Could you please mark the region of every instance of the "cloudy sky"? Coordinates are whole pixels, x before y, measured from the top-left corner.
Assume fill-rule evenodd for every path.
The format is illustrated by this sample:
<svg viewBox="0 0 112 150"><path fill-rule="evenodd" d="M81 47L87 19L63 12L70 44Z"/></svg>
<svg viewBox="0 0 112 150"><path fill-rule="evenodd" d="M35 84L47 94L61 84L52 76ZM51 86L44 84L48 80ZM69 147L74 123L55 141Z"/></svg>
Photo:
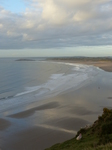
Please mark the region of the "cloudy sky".
<svg viewBox="0 0 112 150"><path fill-rule="evenodd" d="M112 0L0 0L0 57L7 56L66 56L112 56Z"/></svg>

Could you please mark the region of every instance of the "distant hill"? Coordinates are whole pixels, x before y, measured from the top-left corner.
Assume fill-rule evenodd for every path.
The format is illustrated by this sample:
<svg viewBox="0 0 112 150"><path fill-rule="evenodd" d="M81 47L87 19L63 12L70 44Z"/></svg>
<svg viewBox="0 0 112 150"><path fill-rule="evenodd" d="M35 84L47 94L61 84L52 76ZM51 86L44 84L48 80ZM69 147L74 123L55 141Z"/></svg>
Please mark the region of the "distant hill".
<svg viewBox="0 0 112 150"><path fill-rule="evenodd" d="M48 60L71 60L76 61L74 60L79 61L81 61L79 60L84 61L112 61L112 57L111 56L105 57L88 57L79 56L75 57L56 57L48 58Z"/></svg>
<svg viewBox="0 0 112 150"><path fill-rule="evenodd" d="M18 59L15 61L36 61L32 59L30 59L26 58L28 59L24 58L21 58L23 59Z"/></svg>

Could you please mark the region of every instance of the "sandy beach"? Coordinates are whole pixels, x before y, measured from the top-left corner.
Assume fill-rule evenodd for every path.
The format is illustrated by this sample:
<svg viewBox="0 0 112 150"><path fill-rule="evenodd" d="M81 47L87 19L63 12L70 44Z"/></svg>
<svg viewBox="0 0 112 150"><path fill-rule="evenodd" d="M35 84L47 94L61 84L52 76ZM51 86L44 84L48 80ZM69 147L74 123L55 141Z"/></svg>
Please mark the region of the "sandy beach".
<svg viewBox="0 0 112 150"><path fill-rule="evenodd" d="M108 107L112 106L112 100L108 97L112 97L111 90L112 86L108 85L109 81L102 82L103 80L96 79L83 86L76 90L71 89L59 95L52 98L49 98L45 100L26 105L23 108L20 112L16 113L15 110L8 110L2 113L0 120L0 150L37 150L43 150L48 147L52 146L54 144L59 143L72 138L75 137L76 132L82 127L92 124L102 112L102 107ZM102 69L108 72L112 72L112 62L106 61L108 62L102 61L74 61L66 60L66 62L76 63L81 64L93 65Z"/></svg>
<svg viewBox="0 0 112 150"><path fill-rule="evenodd" d="M107 62L105 61L95 61L97 62L92 61L89 61L85 62L80 62L80 63L89 65L93 65L102 69L105 71L110 72L112 72L112 62L108 61ZM77 63L79 63L78 61Z"/></svg>
<svg viewBox="0 0 112 150"><path fill-rule="evenodd" d="M106 60L86 60L88 59L82 60L77 60L73 59L75 60L65 59L56 59L58 60L54 59L54 61L58 62L62 62L73 63L79 64L92 65L100 68L104 70L104 71L111 72L112 72L112 61Z"/></svg>

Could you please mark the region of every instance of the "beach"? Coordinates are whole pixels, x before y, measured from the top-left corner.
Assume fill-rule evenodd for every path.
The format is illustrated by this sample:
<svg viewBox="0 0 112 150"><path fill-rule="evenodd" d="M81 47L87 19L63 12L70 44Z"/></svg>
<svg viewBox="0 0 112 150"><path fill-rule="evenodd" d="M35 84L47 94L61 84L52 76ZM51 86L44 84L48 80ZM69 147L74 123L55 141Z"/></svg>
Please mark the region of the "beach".
<svg viewBox="0 0 112 150"><path fill-rule="evenodd" d="M103 61L99 61L95 62L89 61L91 62L84 62L86 63L80 62L81 63L89 65L93 65L102 69L105 71L110 72L112 72L112 62L108 61L107 62ZM77 63L78 63L78 62L77 61Z"/></svg>
<svg viewBox="0 0 112 150"><path fill-rule="evenodd" d="M90 65L98 67L102 69L101 76L99 72L96 79L91 78L87 83L83 83L77 88L72 88L50 98L50 97L40 101L36 102L36 101L29 104L24 104L21 109L17 112L15 107L13 110L7 110L2 113L0 120L0 149L7 150L25 150L23 149L32 150L43 150L57 143L64 142L62 141L68 140L74 137L79 129L87 125L91 125L97 118L102 112L102 108L107 107L111 108L112 104L112 101L110 97L112 97L111 91L112 87L112 63L109 61L74 61L67 60L63 62ZM62 60L58 61L59 62Z"/></svg>
<svg viewBox="0 0 112 150"><path fill-rule="evenodd" d="M53 61L59 62L74 63L79 64L92 65L100 68L103 69L103 70L108 72L112 72L112 60L111 59L109 60L105 60L105 57L104 60L100 58L99 59L91 58L93 59L89 58L79 58L81 59L76 58L78 59L74 58L73 59L67 58L68 59L64 58L63 59L57 58L59 59L55 58Z"/></svg>

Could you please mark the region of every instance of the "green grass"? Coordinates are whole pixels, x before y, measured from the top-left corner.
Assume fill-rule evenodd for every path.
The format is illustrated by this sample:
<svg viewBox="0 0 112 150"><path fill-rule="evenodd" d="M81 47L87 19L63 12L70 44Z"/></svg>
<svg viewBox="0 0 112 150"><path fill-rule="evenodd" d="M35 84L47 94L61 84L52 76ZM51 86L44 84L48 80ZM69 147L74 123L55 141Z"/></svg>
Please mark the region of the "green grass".
<svg viewBox="0 0 112 150"><path fill-rule="evenodd" d="M98 120L95 121L92 126L87 129L86 128L82 128L81 130L77 132L77 134L73 139L66 141L62 143L57 144L45 150L112 150L112 110L110 109L105 108L104 107L102 116L100 116L99 115ZM78 141L77 142L76 138L79 134L80 132L82 135L82 139Z"/></svg>

